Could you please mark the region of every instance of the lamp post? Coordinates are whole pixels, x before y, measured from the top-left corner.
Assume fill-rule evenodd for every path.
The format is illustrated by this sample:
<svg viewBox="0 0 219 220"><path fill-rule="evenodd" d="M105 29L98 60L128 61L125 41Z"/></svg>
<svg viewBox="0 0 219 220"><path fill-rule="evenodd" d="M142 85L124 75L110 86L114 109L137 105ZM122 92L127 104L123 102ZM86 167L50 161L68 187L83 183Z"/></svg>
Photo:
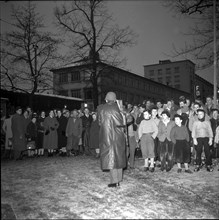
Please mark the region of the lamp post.
<svg viewBox="0 0 219 220"><path fill-rule="evenodd" d="M214 21L213 20L214 24L214 50L213 48L214 54L214 65L213 63L214 69L214 75L213 79L214 85L214 93L213 98L214 104L216 107L217 95L217 57L216 42L216 9L217 11L216 6L216 0L213 0L213 13L214 17L213 15L214 19L213 17Z"/></svg>

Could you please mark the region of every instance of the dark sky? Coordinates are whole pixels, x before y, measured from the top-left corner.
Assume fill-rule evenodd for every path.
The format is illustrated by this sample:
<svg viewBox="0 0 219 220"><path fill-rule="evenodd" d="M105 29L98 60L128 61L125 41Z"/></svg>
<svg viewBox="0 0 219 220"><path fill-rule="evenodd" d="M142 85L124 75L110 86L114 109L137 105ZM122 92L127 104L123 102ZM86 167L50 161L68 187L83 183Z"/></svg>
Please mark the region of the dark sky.
<svg viewBox="0 0 219 220"><path fill-rule="evenodd" d="M176 48L180 48L184 46L185 42L190 43L192 42L192 38L182 34L182 32L187 32L188 30L195 22L191 19L182 17L180 18L175 16L174 12L172 12L167 8L163 6L163 1L158 1L154 0L149 1L145 0L139 1L135 0L129 1L131 0L115 1L107 1L109 12L113 14L116 21L121 28L127 26L128 26L139 35L137 43L134 47L129 48L125 48L122 52L121 56L127 58L127 63L125 68L134 73L143 76L143 65L154 64L158 63L159 60L168 59L174 61L186 59L190 59L195 63L191 56L173 58L167 55L172 55L173 45L174 44ZM52 29L53 10L55 5L61 5L66 1L33 1L37 6L37 8L41 15L45 16L46 24ZM21 2L17 1L10 1L6 3L1 1L1 18L10 22L10 10L11 4L17 5L20 4L26 4L25 0ZM212 67L204 71L198 71L195 73L213 83L213 67ZM3 32L11 29L10 25L6 24L5 22L1 22L1 31Z"/></svg>

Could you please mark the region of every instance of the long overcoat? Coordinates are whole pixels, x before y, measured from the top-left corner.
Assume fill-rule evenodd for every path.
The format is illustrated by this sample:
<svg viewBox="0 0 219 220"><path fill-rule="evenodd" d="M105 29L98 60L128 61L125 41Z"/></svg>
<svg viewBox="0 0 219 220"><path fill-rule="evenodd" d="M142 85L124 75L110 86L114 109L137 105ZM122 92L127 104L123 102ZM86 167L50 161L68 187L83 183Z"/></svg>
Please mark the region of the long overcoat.
<svg viewBox="0 0 219 220"><path fill-rule="evenodd" d="M94 120L96 121L92 121L90 131L90 148L93 149L99 149L99 125L98 120Z"/></svg>
<svg viewBox="0 0 219 220"><path fill-rule="evenodd" d="M26 139L25 135L26 131L26 127L25 123L24 118L23 116L16 113L12 116L11 122L12 136L12 143L14 150L21 151L26 150Z"/></svg>
<svg viewBox="0 0 219 220"><path fill-rule="evenodd" d="M57 130L58 136L58 146L59 148L66 147L67 143L66 131L67 121L68 123L68 118L67 118L64 116L62 114L60 118L57 118L58 122L59 122L59 126Z"/></svg>
<svg viewBox="0 0 219 220"><path fill-rule="evenodd" d="M100 126L99 133L100 158L101 162L101 170L118 169L125 168L126 166L126 152L125 137L123 119L122 114L121 114L118 106L117 103L108 102L108 103L102 105L98 107L98 121Z"/></svg>
<svg viewBox="0 0 219 220"><path fill-rule="evenodd" d="M55 117L51 118L50 116L47 116L44 121L43 123L45 131L44 136L44 145L43 143L44 149L57 149L58 145L58 138L57 129L59 125L59 124L56 118Z"/></svg>

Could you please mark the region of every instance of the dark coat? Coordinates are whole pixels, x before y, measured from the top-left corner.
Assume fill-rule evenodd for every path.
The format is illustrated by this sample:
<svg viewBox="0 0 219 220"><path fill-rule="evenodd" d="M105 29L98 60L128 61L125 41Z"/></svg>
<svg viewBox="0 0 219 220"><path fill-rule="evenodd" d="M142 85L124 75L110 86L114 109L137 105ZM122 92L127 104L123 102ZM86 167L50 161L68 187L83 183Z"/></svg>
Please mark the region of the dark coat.
<svg viewBox="0 0 219 220"><path fill-rule="evenodd" d="M67 143L67 138L65 132L66 132L66 128L68 120L69 119L64 116L62 114L60 118L57 118L58 122L59 122L59 126L57 130L58 136L58 146L59 148L64 147L66 147Z"/></svg>
<svg viewBox="0 0 219 220"><path fill-rule="evenodd" d="M58 145L58 140L57 129L59 125L59 124L56 118L52 118L49 116L47 116L44 121L43 124L45 129L44 138L44 145L43 143L44 149L57 149Z"/></svg>
<svg viewBox="0 0 219 220"><path fill-rule="evenodd" d="M79 137L81 137L82 133L82 122L81 118L76 118L74 123L74 119L73 117L69 117L68 120L66 128L66 136L68 137L72 135Z"/></svg>
<svg viewBox="0 0 219 220"><path fill-rule="evenodd" d="M39 117L37 120L36 125L37 123L37 137L36 146L38 149L43 148L44 131L44 128L43 123L45 119L46 118Z"/></svg>
<svg viewBox="0 0 219 220"><path fill-rule="evenodd" d="M16 113L16 114L12 116L12 124L11 124L13 139L12 137L12 142L14 150L21 151L26 150L26 139L25 134L26 130L24 118L23 116Z"/></svg>
<svg viewBox="0 0 219 220"><path fill-rule="evenodd" d="M82 145L88 147L90 147L90 128L92 121L93 120L91 115L88 116L88 117L85 115L84 115L81 117L82 121Z"/></svg>
<svg viewBox="0 0 219 220"><path fill-rule="evenodd" d="M35 122L34 124L31 120L27 126L26 131L26 136L28 141L36 141L37 135L37 126Z"/></svg>
<svg viewBox="0 0 219 220"><path fill-rule="evenodd" d="M123 119L122 114L121 114L117 104L109 102L105 104L98 107L98 119L100 127L99 134L100 157L101 163L101 169L103 170L114 169L118 169L125 168L126 166L126 152L125 137Z"/></svg>
<svg viewBox="0 0 219 220"><path fill-rule="evenodd" d="M96 120L91 123L90 134L90 148L94 149L98 149L99 147L99 125L98 120Z"/></svg>

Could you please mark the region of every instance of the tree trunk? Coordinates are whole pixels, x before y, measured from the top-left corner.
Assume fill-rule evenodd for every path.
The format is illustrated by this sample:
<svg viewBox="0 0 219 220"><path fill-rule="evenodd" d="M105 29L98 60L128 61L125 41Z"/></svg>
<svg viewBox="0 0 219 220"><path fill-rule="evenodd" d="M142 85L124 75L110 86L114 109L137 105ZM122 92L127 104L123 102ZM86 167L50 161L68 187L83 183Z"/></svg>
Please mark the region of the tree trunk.
<svg viewBox="0 0 219 220"><path fill-rule="evenodd" d="M33 105L34 93L30 93L29 96L29 106L33 111Z"/></svg>

